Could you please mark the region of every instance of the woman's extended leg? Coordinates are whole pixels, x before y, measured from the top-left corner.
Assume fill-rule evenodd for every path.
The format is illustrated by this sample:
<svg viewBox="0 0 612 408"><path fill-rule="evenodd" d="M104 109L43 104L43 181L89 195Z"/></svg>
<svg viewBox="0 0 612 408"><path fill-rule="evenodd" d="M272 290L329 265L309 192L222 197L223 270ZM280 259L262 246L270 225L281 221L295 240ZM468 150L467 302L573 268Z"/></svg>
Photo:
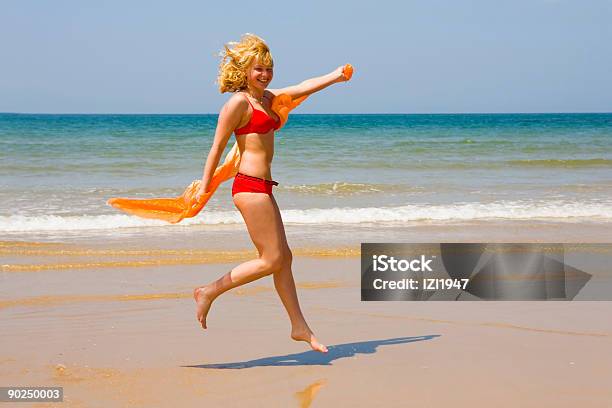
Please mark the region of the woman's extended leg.
<svg viewBox="0 0 612 408"><path fill-rule="evenodd" d="M271 197L277 219L278 231L280 238L283 253L282 260L282 267L273 273L275 287L289 316L292 328L291 332L291 336L294 340L308 342L314 350L322 352L327 352L327 348L318 341L306 322L301 310L298 299L294 280L291 267L292 263L292 254L288 245L284 228L279 208L273 196Z"/></svg>
<svg viewBox="0 0 612 408"><path fill-rule="evenodd" d="M209 284L195 289L194 296L197 306L197 317L203 328L206 328L206 318L211 305L215 298L234 287L240 286L268 275L281 268L282 260L282 255L277 223L277 219L273 203L267 194L259 193L236 193L234 197L234 202L244 218L249 234L259 253L259 258L242 263L217 280Z"/></svg>
<svg viewBox="0 0 612 408"><path fill-rule="evenodd" d="M194 295L197 305L197 317L203 328L206 328L206 316L214 299L226 291L273 273L275 285L292 323L292 338L309 343L314 350L326 352L327 348L318 342L308 327L300 310L291 269L291 253L288 247L283 226L278 207L274 199L266 194L258 193L237 193L234 197L234 202L244 218L249 234L259 253L259 258L243 263L216 281L194 290Z"/></svg>

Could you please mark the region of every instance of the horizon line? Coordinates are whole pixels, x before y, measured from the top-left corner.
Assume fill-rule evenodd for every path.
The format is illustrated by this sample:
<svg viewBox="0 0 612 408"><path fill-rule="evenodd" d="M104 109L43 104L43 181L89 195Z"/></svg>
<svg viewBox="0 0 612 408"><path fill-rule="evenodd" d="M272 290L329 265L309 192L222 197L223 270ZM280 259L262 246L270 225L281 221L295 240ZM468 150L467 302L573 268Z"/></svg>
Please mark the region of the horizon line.
<svg viewBox="0 0 612 408"><path fill-rule="evenodd" d="M304 115L482 115L489 114L493 115L497 114L501 115L506 114L612 114L612 111L541 111L537 112L505 111L495 111L493 112L418 112L402 113L392 112L386 113L382 112L368 113L293 113L292 116ZM156 112L152 113L140 112L0 112L0 115L85 115L123 115L127 116L132 115L152 115L167 116L174 115L178 116L217 115L220 113L170 113Z"/></svg>

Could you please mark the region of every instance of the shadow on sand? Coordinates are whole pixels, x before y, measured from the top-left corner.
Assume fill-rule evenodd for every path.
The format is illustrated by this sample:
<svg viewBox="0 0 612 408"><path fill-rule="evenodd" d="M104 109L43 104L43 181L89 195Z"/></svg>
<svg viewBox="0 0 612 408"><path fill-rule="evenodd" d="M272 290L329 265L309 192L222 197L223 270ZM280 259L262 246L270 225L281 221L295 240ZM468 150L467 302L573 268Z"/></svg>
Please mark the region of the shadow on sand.
<svg viewBox="0 0 612 408"><path fill-rule="evenodd" d="M427 336L407 337L402 337L383 340L376 340L336 345L328 347L328 353L322 353L311 351L280 356L275 356L239 362L197 365L181 366L188 368L229 369L240 369L256 367L275 366L325 365L332 365L332 361L343 358L347 358L360 354L371 354L376 352L378 346L383 346L394 345L434 339L440 335L425 335Z"/></svg>

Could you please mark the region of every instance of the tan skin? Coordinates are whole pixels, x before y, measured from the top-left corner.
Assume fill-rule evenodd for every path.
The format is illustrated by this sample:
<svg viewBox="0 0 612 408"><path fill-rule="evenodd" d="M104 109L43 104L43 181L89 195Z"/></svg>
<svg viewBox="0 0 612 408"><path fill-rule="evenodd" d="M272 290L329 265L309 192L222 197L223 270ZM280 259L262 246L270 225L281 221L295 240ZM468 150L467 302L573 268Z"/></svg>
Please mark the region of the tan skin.
<svg viewBox="0 0 612 408"><path fill-rule="evenodd" d="M292 340L308 342L312 349L321 352L327 352L327 348L317 340L302 314L298 299L292 271L292 254L287 242L285 231L279 208L274 197L263 193L240 192L234 195L233 200L244 219L250 236L259 253L258 258L242 263L217 280L194 290L194 296L198 322L206 329L206 319L212 303L221 294L231 289L272 274L275 287L290 319ZM328 74L307 80L297 85L275 90L266 90L273 77L273 68L259 63L256 59L247 70L248 89L235 93L221 109L213 143L205 165L200 189L195 197L199 199L208 189L209 183L228 141L235 129L242 127L248 123L252 114L252 110L246 98L248 98L255 108L264 111L274 119L279 119L271 110L271 102L275 95L287 94L294 98L319 91L337 82L345 81L342 71L342 66ZM236 136L241 155L239 172L256 177L271 180L271 165L274 153L274 129L265 134L254 133Z"/></svg>

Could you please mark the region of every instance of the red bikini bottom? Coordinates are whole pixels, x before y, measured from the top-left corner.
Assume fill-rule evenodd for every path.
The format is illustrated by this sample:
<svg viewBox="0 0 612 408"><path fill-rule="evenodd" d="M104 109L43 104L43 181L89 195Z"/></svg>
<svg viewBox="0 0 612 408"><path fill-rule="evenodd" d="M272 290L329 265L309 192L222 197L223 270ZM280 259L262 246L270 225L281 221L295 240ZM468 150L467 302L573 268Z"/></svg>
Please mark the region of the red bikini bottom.
<svg viewBox="0 0 612 408"><path fill-rule="evenodd" d="M272 196L272 187L278 185L278 182L271 180L266 180L261 178L245 175L241 173L237 173L234 180L232 188L232 197L237 193L243 192L262 193Z"/></svg>

